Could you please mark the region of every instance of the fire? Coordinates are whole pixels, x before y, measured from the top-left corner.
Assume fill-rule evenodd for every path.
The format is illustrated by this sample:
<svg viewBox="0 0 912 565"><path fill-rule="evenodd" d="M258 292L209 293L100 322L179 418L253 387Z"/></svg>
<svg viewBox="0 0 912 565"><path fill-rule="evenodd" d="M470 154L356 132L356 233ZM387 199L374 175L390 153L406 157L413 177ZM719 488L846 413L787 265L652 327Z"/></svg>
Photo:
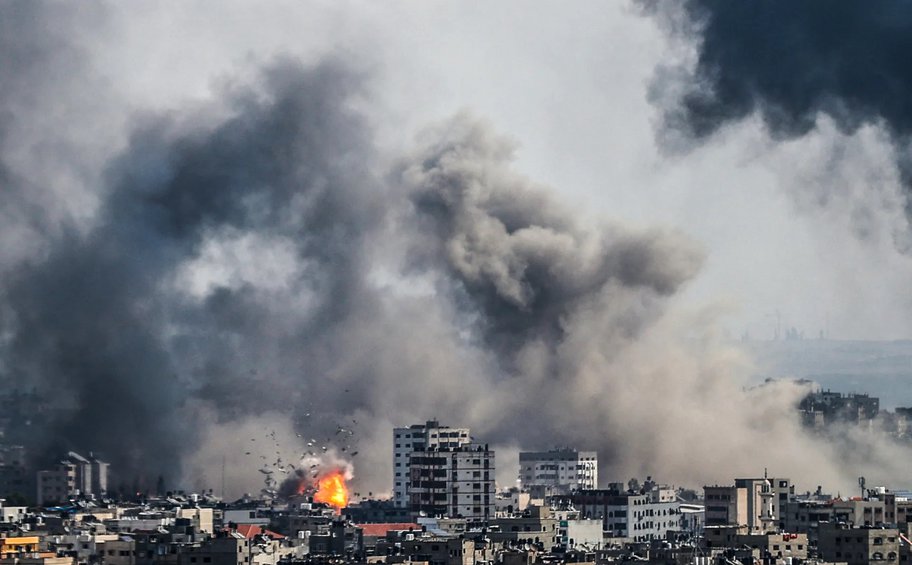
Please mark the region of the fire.
<svg viewBox="0 0 912 565"><path fill-rule="evenodd" d="M316 492L313 499L317 502L325 503L337 509L345 508L348 505L349 495L345 482L345 477L342 471L337 470L323 476L318 480Z"/></svg>

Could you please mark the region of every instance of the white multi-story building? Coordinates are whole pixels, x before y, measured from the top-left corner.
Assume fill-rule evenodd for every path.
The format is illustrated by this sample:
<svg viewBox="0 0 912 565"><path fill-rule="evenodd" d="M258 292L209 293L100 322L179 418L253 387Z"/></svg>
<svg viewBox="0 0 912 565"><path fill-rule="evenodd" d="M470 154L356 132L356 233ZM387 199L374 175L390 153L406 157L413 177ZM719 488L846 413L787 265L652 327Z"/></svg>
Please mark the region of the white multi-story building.
<svg viewBox="0 0 912 565"><path fill-rule="evenodd" d="M565 502L571 503L583 519L596 519L602 521L605 538L620 538L632 541L641 542L664 538L668 531L681 531L683 524L679 503L673 489L648 481L644 488L636 491L622 490L622 485L614 482L608 490L581 490L565 497Z"/></svg>
<svg viewBox="0 0 912 565"><path fill-rule="evenodd" d="M598 470L597 453L590 451L579 451L567 448L562 448L543 452L521 452L519 456L521 485L524 490L540 487L545 489L547 494L568 494L573 491L580 490L592 490L597 488L598 482Z"/></svg>
<svg viewBox="0 0 912 565"><path fill-rule="evenodd" d="M424 424L418 424L402 428L393 428L393 497L396 507L405 508L410 506L409 487L409 462L413 452L433 448L454 448L471 443L471 439L468 428L451 428L441 425L436 421L428 421Z"/></svg>

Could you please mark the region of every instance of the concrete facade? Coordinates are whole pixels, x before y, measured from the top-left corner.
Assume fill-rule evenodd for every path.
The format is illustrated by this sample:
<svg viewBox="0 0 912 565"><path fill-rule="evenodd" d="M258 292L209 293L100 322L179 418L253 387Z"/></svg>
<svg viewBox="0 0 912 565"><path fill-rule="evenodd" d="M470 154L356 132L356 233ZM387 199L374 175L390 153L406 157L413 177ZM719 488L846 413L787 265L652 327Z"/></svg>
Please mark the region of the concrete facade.
<svg viewBox="0 0 912 565"><path fill-rule="evenodd" d="M413 452L433 448L454 448L471 443L470 429L466 428L450 428L446 426L441 426L436 420L431 420L423 424L418 424L407 427L393 429L393 500L395 505L400 508L406 508L410 507L409 484L409 462Z"/></svg>
<svg viewBox="0 0 912 565"><path fill-rule="evenodd" d="M578 490L595 490L598 486L598 469L597 452L581 451L565 448L541 452L523 452L519 453L520 479L522 488L526 490L536 487L547 489L547 494L566 494Z"/></svg>

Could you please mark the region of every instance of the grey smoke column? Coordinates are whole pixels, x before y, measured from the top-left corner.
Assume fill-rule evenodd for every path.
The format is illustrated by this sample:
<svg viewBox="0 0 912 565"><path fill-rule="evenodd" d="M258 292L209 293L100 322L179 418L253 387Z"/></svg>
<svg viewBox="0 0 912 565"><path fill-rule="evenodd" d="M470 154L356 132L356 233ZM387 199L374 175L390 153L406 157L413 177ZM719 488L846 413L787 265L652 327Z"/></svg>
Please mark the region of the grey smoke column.
<svg viewBox="0 0 912 565"><path fill-rule="evenodd" d="M238 415L272 409L289 401L287 376L269 376L268 389L251 382L250 372L270 367L258 364L270 339L270 325L279 323L280 297L265 295L248 285L214 287L201 301L190 298L172 282L181 267L199 255L206 241L252 235L291 243L297 261L308 264L292 284L314 297L296 320L293 341L304 341L313 327L327 331L347 309L365 306L359 299L361 237L381 217L372 210L373 186L364 169L370 155L362 122L343 107L357 80L331 61L310 70L285 60L259 73L257 90L246 87L225 95L230 117L214 120L186 115L175 121L157 118L137 127L125 152L110 165L96 224L84 235L73 230L55 241L47 256L20 267L5 289L9 314L6 323L13 336L7 350L8 374L53 391L56 405L44 433L48 445L101 450L121 477L142 476L148 483L160 474L179 477L182 456L196 447L197 413L202 404L214 406L225 422Z"/></svg>
<svg viewBox="0 0 912 565"><path fill-rule="evenodd" d="M606 226L589 229L540 188L510 169L513 147L510 141L494 134L486 123L461 115L437 130L441 138L428 146L402 174L410 187L416 215L428 237L418 249L419 262L443 270L458 302L464 304L470 314L478 316L477 325L486 343L500 359L511 359L525 346L537 342L556 348L572 329L573 316L582 310L597 307L599 300L621 289L634 289L641 304L650 304L675 293L701 266L701 253L682 235L657 231L639 232ZM618 329L633 340L650 317L629 316Z"/></svg>

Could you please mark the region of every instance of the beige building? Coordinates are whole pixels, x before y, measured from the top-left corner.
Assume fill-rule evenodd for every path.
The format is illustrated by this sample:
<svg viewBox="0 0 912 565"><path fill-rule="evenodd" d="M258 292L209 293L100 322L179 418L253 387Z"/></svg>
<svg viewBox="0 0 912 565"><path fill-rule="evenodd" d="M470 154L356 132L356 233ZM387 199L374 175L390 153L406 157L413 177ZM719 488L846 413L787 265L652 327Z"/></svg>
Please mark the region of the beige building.
<svg viewBox="0 0 912 565"><path fill-rule="evenodd" d="M843 562L849 565L890 565L899 563L899 532L892 528L856 528L841 524L829 523L820 523L818 530L818 552L823 559L829 562Z"/></svg>
<svg viewBox="0 0 912 565"><path fill-rule="evenodd" d="M767 533L785 529L785 513L788 502L794 493L794 487L788 478L757 478L735 479L734 486L704 486L705 517L707 526L739 525L747 528L748 533Z"/></svg>

